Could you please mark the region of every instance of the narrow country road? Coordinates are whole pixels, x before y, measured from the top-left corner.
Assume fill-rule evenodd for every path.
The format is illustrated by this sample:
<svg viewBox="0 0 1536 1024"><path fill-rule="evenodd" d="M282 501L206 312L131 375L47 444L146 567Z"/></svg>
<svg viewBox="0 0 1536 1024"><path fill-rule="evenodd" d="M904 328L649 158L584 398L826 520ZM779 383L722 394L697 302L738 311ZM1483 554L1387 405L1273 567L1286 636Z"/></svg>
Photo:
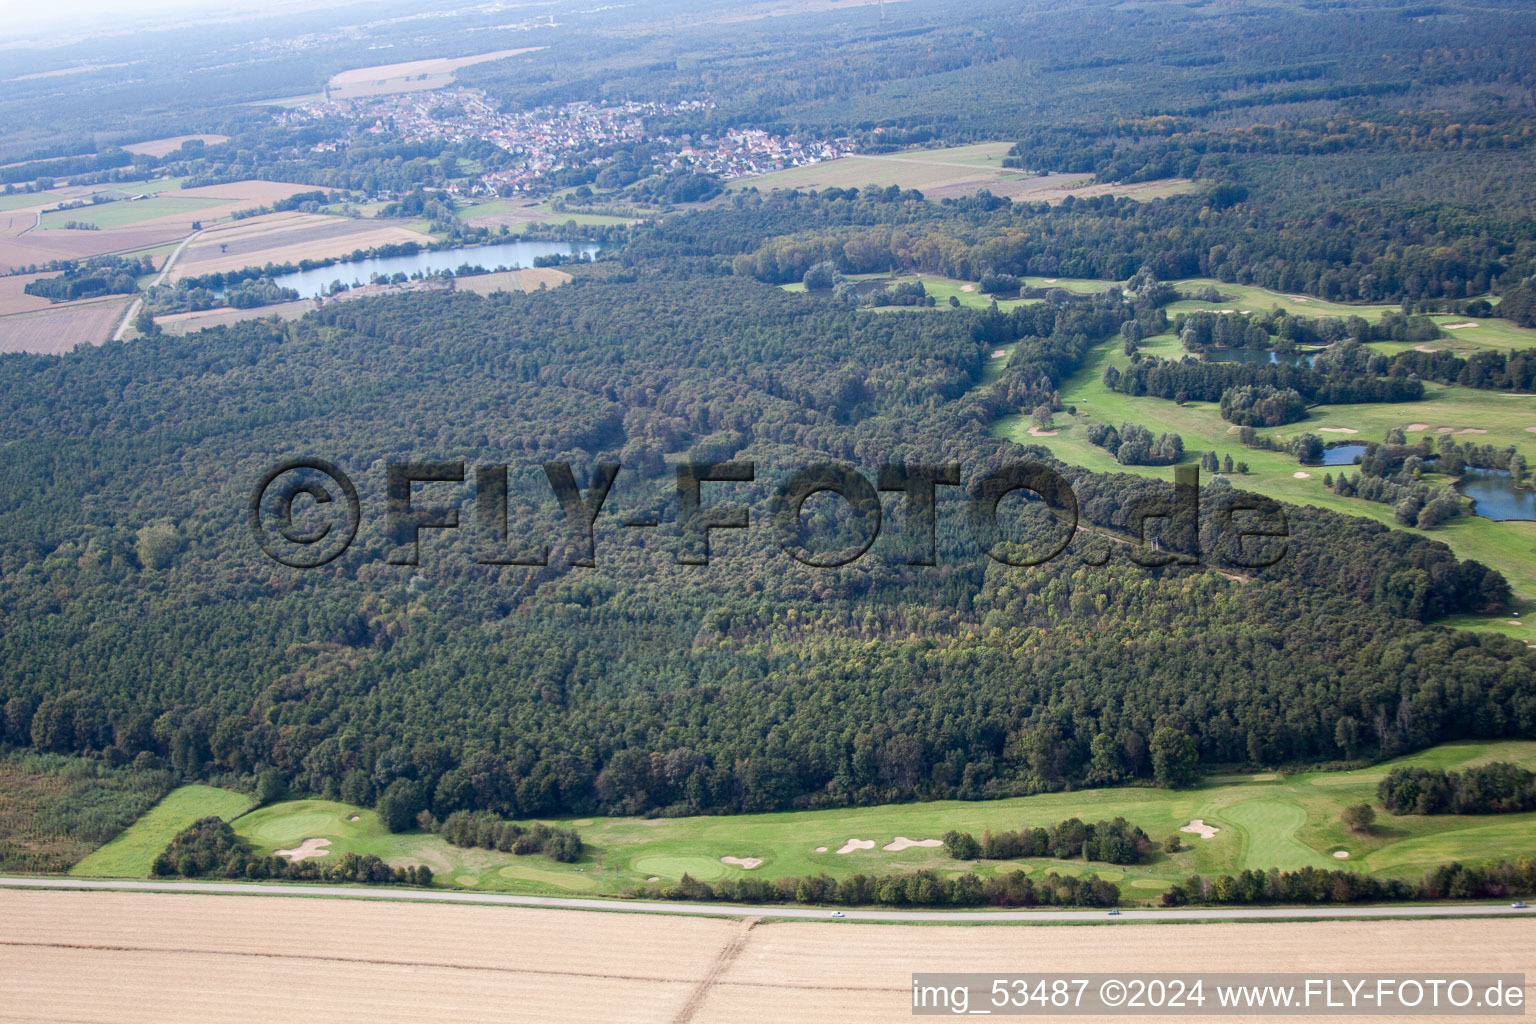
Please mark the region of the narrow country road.
<svg viewBox="0 0 1536 1024"><path fill-rule="evenodd" d="M173 265L189 243L202 233L201 229L188 235L168 256L159 273L149 287L154 287L164 283ZM123 336L142 304L143 300L142 296L134 299L126 311L111 340L122 340Z"/></svg>
<svg viewBox="0 0 1536 1024"><path fill-rule="evenodd" d="M562 908L582 910L633 911L668 914L809 919L831 919L833 910L798 907L659 902L487 893L392 887L120 880L53 877L0 877L0 887L87 890L171 892L273 896L339 897ZM1502 904L1484 904L1277 908L1242 907L1124 910L1112 919L1115 923L1270 920L1406 918L1536 915L1536 909L1523 910ZM873 922L1024 923L1108 923L1106 911L989 910L967 911L877 910L850 909L842 912L846 920Z"/></svg>

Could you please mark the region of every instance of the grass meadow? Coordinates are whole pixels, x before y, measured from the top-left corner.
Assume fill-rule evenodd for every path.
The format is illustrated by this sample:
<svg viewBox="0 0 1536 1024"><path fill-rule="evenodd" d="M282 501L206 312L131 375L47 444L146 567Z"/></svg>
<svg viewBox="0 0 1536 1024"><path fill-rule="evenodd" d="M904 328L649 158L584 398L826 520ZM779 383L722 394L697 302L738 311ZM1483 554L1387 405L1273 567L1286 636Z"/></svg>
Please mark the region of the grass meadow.
<svg viewBox="0 0 1536 1024"><path fill-rule="evenodd" d="M64 225L71 221L93 224L103 230L129 226L162 217L192 213L205 208L228 204L228 199L159 196L140 200L120 200L43 213L40 227L45 230L65 230Z"/></svg>
<svg viewBox="0 0 1536 1024"><path fill-rule="evenodd" d="M153 861L179 832L201 818L216 815L229 821L246 812L255 801L245 794L205 785L187 785L173 790L120 835L74 865L70 873L74 875L116 877L141 877L149 874Z"/></svg>
<svg viewBox="0 0 1536 1024"><path fill-rule="evenodd" d="M329 838L328 856L372 853L396 865L428 864L439 885L478 890L558 894L616 894L647 880L677 881L685 873L704 880L744 876L750 870L722 863L721 857L760 858L764 863L749 872L767 878L823 873L837 878L931 868L950 875L969 870L984 876L1007 872L1093 874L1118 884L1126 900L1152 900L1172 882L1195 872L1210 874L1253 868L1342 868L1410 878L1441 862L1527 855L1536 814L1396 817L1382 812L1369 834L1349 833L1338 818L1345 805L1374 801L1377 782L1394 763L1453 768L1500 759L1536 768L1536 741L1450 744L1360 771L1212 776L1196 789L1109 788L980 802L947 801L813 811L677 818L582 818L560 822L579 831L587 848L578 864L451 846L434 834L389 834L373 811L333 801L305 799L283 801L242 814L249 797L200 785L177 789L115 841L77 865L74 874L142 875L177 829L208 813L232 818L236 831L263 854L293 848L309 838ZM1182 833L1185 849L1172 855L1157 852L1149 865L1124 866L1047 859L965 862L950 860L942 848L882 849L897 838L936 839L951 828L976 833L1050 823L1075 816L1091 822L1123 815L1158 843L1196 817L1219 830L1209 839ZM871 841L874 847L838 853L852 839Z"/></svg>

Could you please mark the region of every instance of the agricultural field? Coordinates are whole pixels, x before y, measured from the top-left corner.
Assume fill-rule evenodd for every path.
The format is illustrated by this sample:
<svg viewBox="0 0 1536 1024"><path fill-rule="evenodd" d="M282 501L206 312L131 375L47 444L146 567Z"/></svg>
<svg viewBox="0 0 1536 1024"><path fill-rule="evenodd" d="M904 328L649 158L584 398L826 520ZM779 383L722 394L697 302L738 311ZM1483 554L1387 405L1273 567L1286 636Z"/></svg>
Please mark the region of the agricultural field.
<svg viewBox="0 0 1536 1024"><path fill-rule="evenodd" d="M971 870L985 877L1021 869L1039 878L1051 872L1097 876L1118 885L1126 902L1152 902L1169 883L1194 873L1216 874L1250 868L1346 868L1413 879L1445 860L1524 856L1536 814L1477 816L1382 816L1368 834L1346 832L1338 817L1346 805L1374 801L1376 784L1395 763L1452 768L1501 759L1536 768L1536 741L1449 745L1352 773L1263 774L1213 777L1189 791L1113 788L981 802L950 801L819 811L667 819L585 818L559 822L578 831L587 849L578 863L452 846L434 834L387 832L374 811L333 801L304 799L279 802L242 815L249 798L207 787L183 787L72 873L141 875L178 828L210 812L232 819L236 832L262 854L298 849L311 840L325 840L325 856L373 854L396 866L431 866L438 885L476 890L577 895L611 895L648 880L678 881L684 873L705 881L754 873L769 878L824 873L837 878L931 868L951 875ZM1208 838L1184 833L1186 850L1134 866L1049 860L958 862L930 842L952 828L973 833L1049 824L1074 816L1091 821L1123 816L1158 842L1198 820L1217 830Z"/></svg>
<svg viewBox="0 0 1536 1024"><path fill-rule="evenodd" d="M111 296L102 298L62 304L0 316L0 353L21 352L52 354L67 352L82 343L96 345L108 340L130 302L126 296Z"/></svg>
<svg viewBox="0 0 1536 1024"><path fill-rule="evenodd" d="M430 236L396 223L385 225L373 220L287 212L262 215L207 229L190 244L174 267L172 279L275 263L297 263L301 260L345 256L355 251L393 243L430 241Z"/></svg>
<svg viewBox="0 0 1536 1024"><path fill-rule="evenodd" d="M888 1021L910 1013L912 971L969 971L983 964L1027 964L1031 970L1060 973L1107 964L1129 973L1189 971L1193 965L1220 964L1223 971L1337 971L1339 950L1350 950L1350 970L1366 972L1525 971L1536 956L1536 935L1525 922L1510 920L1440 920L1214 923L1134 933L1135 940L1106 927L947 928L939 938L932 927L838 922L738 921L642 914L188 894L0 891L0 934L7 970L0 972L0 1005L49 1007L51 1019L119 1024L194 1018L238 1022L290 1019L298 1005L314 1020L361 1019L388 1024L443 1018L485 1020L503 1017L509 1004L527 1021L612 1020L730 1024L761 1019L766 1004L778 1021ZM197 984L188 984L189 964L196 964Z"/></svg>
<svg viewBox="0 0 1536 1024"><path fill-rule="evenodd" d="M246 812L254 801L249 795L205 785L187 785L175 789L119 836L76 864L70 873L83 876L140 877L148 875L153 861L167 846L177 833L201 818L215 816L230 820Z"/></svg>
<svg viewBox="0 0 1536 1024"><path fill-rule="evenodd" d="M0 318L14 314L48 308L52 303L45 297L26 294L25 289L27 285L36 280L52 276L52 274L42 273L38 274L19 274L0 277Z"/></svg>
<svg viewBox="0 0 1536 1024"><path fill-rule="evenodd" d="M734 921L522 908L513 909L364 901L109 893L0 891L0 1007L47 1007L42 1019L154 1024L169 1020L274 1021L295 1018L403 1024L427 1019L494 1020L514 1016L525 1021L620 1020L672 1022L711 975L718 957L746 926Z"/></svg>
<svg viewBox="0 0 1536 1024"><path fill-rule="evenodd" d="M515 233L524 226L534 224L561 224L574 223L580 226L614 226L635 223L635 218L567 211L557 211L550 208L548 202L530 202L518 199L493 199L459 207L453 212L456 218L474 226L496 228L505 225Z"/></svg>
<svg viewBox="0 0 1536 1024"><path fill-rule="evenodd" d="M131 153L162 157L178 149L187 141L199 140L207 144L227 142L229 137L224 135L204 134L183 135L144 141L126 145L121 148Z"/></svg>
<svg viewBox="0 0 1536 1024"><path fill-rule="evenodd" d="M456 71L463 67L500 60L543 49L539 46L500 50L456 58L435 58L368 67L341 72L328 81L328 91L332 100L406 92L425 91L444 87L452 83Z"/></svg>
<svg viewBox="0 0 1536 1024"><path fill-rule="evenodd" d="M528 268L455 278L454 285L457 290L486 295L499 291L536 291L541 288L554 288L571 280L571 275L556 268Z"/></svg>
<svg viewBox="0 0 1536 1024"><path fill-rule="evenodd" d="M1195 190L1194 183L1179 178L1125 185L1092 183L1092 175L1059 173L1043 174L1001 166L1012 144L997 142L931 150L904 151L890 154L859 154L737 179L727 185L732 190L755 188L765 192L777 189L861 188L870 184L920 190L932 201L970 195L984 188L997 195L1023 201L1060 201L1070 194L1085 198L1100 194L1127 195L1140 199L1151 199Z"/></svg>
<svg viewBox="0 0 1536 1024"><path fill-rule="evenodd" d="M308 187L286 183L248 180L181 190L179 180L167 179L145 185L146 193L176 192L172 195L153 194L142 200L121 199L65 210L52 210L40 215L36 206L0 212L0 268L21 267L61 259L77 259L107 253L125 253L155 250L188 236L195 222L210 225L238 211L269 204ZM60 190L47 198L50 206L61 199L80 199L96 193L130 195L120 190L83 187ZM69 230L62 226L70 220L96 224L100 230Z"/></svg>
<svg viewBox="0 0 1536 1024"><path fill-rule="evenodd" d="M206 310L161 315L156 317L156 322L165 334L180 335L208 328L254 319L274 317L284 320L293 320L316 308L315 301L307 299L242 309L223 307Z"/></svg>
<svg viewBox="0 0 1536 1024"><path fill-rule="evenodd" d="M163 218L185 217L190 221L210 207L221 205L227 201L212 197L198 198L179 194L175 196L157 196L140 200L123 199L68 209L47 211L41 216L40 230L70 230L64 226L69 222L90 223L102 230L132 226Z"/></svg>
<svg viewBox="0 0 1536 1024"><path fill-rule="evenodd" d="M19 192L8 195L0 195L0 212L6 212L22 209L30 209L50 205L59 201L63 197L54 192L34 192L28 193Z"/></svg>

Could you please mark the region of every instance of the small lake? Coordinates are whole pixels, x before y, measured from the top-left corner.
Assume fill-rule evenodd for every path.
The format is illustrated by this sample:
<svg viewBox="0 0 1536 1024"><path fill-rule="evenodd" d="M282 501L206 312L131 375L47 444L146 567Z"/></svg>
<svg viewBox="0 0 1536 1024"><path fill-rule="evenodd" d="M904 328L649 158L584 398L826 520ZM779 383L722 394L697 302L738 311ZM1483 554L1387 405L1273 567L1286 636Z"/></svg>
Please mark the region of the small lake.
<svg viewBox="0 0 1536 1024"><path fill-rule="evenodd" d="M1362 459L1370 448L1366 443L1351 442L1325 448L1320 459L1307 461L1306 465L1317 466L1344 466L1353 465L1357 459Z"/></svg>
<svg viewBox="0 0 1536 1024"><path fill-rule="evenodd" d="M1536 522L1536 492L1516 489L1511 473L1503 470L1467 468L1455 485L1460 492L1475 501L1474 511L1476 515L1496 521L1526 520Z"/></svg>
<svg viewBox="0 0 1536 1024"><path fill-rule="evenodd" d="M375 257L280 275L273 279L276 285L297 290L302 298L312 298L324 294L335 280L339 280L348 285L369 283L370 276L377 274L388 277L401 272L408 276L455 270L466 264L492 270L502 266L508 269L531 267L536 257L556 255L595 255L601 246L594 243L546 241L517 241L448 250L422 251L408 255Z"/></svg>
<svg viewBox="0 0 1536 1024"><path fill-rule="evenodd" d="M1238 362L1259 365L1275 365L1284 364L1298 367L1303 366L1311 368L1315 362L1316 354L1299 352L1283 353L1262 349L1208 349L1205 354L1205 360L1211 362Z"/></svg>

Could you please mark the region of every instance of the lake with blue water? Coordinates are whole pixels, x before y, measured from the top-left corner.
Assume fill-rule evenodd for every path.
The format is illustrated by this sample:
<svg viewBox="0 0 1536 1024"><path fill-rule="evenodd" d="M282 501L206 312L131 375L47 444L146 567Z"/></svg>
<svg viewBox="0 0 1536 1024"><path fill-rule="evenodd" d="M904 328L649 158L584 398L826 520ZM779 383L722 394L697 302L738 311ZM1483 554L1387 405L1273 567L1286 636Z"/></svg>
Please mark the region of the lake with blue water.
<svg viewBox="0 0 1536 1024"><path fill-rule="evenodd" d="M1511 474L1505 470L1467 468L1457 482L1457 490L1475 501L1474 510L1476 515L1496 521L1526 520L1536 522L1536 491L1517 489Z"/></svg>

